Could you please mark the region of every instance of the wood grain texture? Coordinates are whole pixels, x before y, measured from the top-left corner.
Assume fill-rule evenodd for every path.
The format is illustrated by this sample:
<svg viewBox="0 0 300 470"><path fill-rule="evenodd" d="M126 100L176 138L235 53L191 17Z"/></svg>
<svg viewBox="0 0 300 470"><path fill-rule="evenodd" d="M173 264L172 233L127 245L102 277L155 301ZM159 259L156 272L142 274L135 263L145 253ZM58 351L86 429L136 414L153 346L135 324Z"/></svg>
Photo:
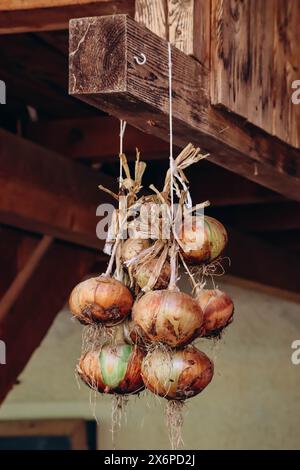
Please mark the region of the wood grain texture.
<svg viewBox="0 0 300 470"><path fill-rule="evenodd" d="M201 59L204 52L204 48L198 45L203 37L204 31L206 32L206 25L202 25L202 16L203 0L154 0L150 2L146 0L136 0L135 13L135 20L147 27L153 32L159 36L171 42L176 47L187 54L194 55L201 54ZM199 31L196 31L196 26Z"/></svg>
<svg viewBox="0 0 300 470"><path fill-rule="evenodd" d="M2 0L0 3L0 34L8 34L24 32L41 31L49 31L54 30L67 29L69 20L76 17L125 13L134 15L134 0L43 0Z"/></svg>
<svg viewBox="0 0 300 470"><path fill-rule="evenodd" d="M70 93L96 107L126 120L135 127L168 140L168 50L166 42L124 14L111 17L71 20L70 25L70 74L69 89ZM300 153L256 128L248 126L226 113L211 106L210 102L209 75L207 69L199 63L176 48L172 48L173 74L173 111L174 141L176 145L182 146L191 141L210 153L209 160L295 200L300 200ZM145 53L148 61L143 66L137 65L134 60L137 51Z"/></svg>
<svg viewBox="0 0 300 470"><path fill-rule="evenodd" d="M268 0L267 5L264 0L212 0L212 41L211 45L212 55L212 66L211 95L213 104L222 106L239 115L273 135L298 148L300 131L298 108L291 103L292 81L299 78L300 48L299 28L300 16L300 0Z"/></svg>
<svg viewBox="0 0 300 470"><path fill-rule="evenodd" d="M300 0L276 0L274 42L274 66L273 101L274 105L273 114L273 133L284 140L291 143L295 147L300 148L300 105L293 104L291 98L293 80L300 80Z"/></svg>
<svg viewBox="0 0 300 470"><path fill-rule="evenodd" d="M172 44L185 53L193 55L194 53L194 12L195 0L168 0L168 12L169 34L169 39Z"/></svg>
<svg viewBox="0 0 300 470"><path fill-rule="evenodd" d="M96 239L96 225L100 219L96 215L96 209L101 202L112 202L111 198L98 189L99 183L112 188L111 178L104 176L56 154L37 145L4 131L0 129L0 222L34 232L47 234L83 245L100 249L104 241Z"/></svg>
<svg viewBox="0 0 300 470"><path fill-rule="evenodd" d="M194 48L193 55L199 60L201 64L209 69L211 65L211 0L194 0L194 35L193 33Z"/></svg>
<svg viewBox="0 0 300 470"><path fill-rule="evenodd" d="M58 313L64 305L74 285L90 272L95 259L95 254L91 251L65 244L56 242L49 250L42 260L31 279L15 304L0 324L0 336L6 345L6 365L1 367L0 382L0 404L14 385L19 375L29 360L32 354L41 342Z"/></svg>
<svg viewBox="0 0 300 470"><path fill-rule="evenodd" d="M161 37L168 40L169 39L168 22L168 11L167 0L153 0L150 2L147 0L135 0L135 20L148 28L156 34Z"/></svg>

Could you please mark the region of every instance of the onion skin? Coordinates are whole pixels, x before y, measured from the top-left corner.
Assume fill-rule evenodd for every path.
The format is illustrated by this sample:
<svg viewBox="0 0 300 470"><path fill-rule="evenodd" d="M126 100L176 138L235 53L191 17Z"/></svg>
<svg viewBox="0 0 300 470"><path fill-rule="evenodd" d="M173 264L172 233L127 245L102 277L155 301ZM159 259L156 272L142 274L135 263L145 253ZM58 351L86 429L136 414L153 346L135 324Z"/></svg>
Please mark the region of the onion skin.
<svg viewBox="0 0 300 470"><path fill-rule="evenodd" d="M160 342L168 345L172 347L177 347L187 344L200 334L203 317L203 313L198 302L194 300L191 296L181 292L168 290L160 290L156 291L151 291L147 293L134 304L132 314L133 319L143 332L148 339L153 342Z"/></svg>
<svg viewBox="0 0 300 470"><path fill-rule="evenodd" d="M142 289L146 286L154 269L155 269L157 260L155 258L140 267L134 274L134 278L139 287ZM161 270L160 274L153 288L154 289L164 289L168 287L171 271L170 264L167 260L163 266Z"/></svg>
<svg viewBox="0 0 300 470"><path fill-rule="evenodd" d="M151 243L148 239L135 239L137 238L132 239L128 238L124 243L122 247L121 257L122 257L123 262L126 262L137 256L144 250L150 247Z"/></svg>
<svg viewBox="0 0 300 470"><path fill-rule="evenodd" d="M212 362L205 354L194 347L189 346L183 349L167 352L158 348L148 353L142 363L141 373L146 386L150 391L167 399L178 400L182 400L193 397L198 394L211 382L214 371L214 367Z"/></svg>
<svg viewBox="0 0 300 470"><path fill-rule="evenodd" d="M114 393L122 395L138 393L145 387L141 375L141 365L144 354L137 346L131 346L127 344L118 344L116 345L106 345L101 348L94 351L90 351L82 356L77 367L77 371L82 380L90 387L97 390L101 393Z"/></svg>
<svg viewBox="0 0 300 470"><path fill-rule="evenodd" d="M120 322L130 313L133 303L133 298L128 288L123 284L115 279L105 276L101 276L88 279L77 285L73 290L70 296L69 302L71 313L83 323L88 324L93 322L98 323L104 323L108 325L114 325Z"/></svg>
<svg viewBox="0 0 300 470"><path fill-rule="evenodd" d="M221 332L228 324L232 322L234 309L234 305L232 300L226 293L221 291L218 289L208 290L204 289L197 292L196 298L203 312L204 317L201 336L212 337L219 336Z"/></svg>
<svg viewBox="0 0 300 470"><path fill-rule="evenodd" d="M129 344L134 345L138 345L142 347L144 346L145 340L144 335L140 328L131 318L127 318L122 324L123 328L123 332L124 340Z"/></svg>
<svg viewBox="0 0 300 470"><path fill-rule="evenodd" d="M198 264L204 262L208 263L214 260L222 253L228 242L228 236L225 227L217 220L208 216L204 216L204 234L203 239L198 241L196 237L197 230L196 223L194 218L187 221L185 225L181 227L179 237L182 244L182 253L185 259L190 263Z"/></svg>

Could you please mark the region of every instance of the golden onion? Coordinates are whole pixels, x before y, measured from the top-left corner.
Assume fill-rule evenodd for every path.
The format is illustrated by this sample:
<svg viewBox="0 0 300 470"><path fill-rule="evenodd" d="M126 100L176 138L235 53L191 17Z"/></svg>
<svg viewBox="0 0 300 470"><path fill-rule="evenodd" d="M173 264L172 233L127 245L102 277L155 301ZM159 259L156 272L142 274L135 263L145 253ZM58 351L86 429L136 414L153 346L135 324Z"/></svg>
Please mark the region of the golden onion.
<svg viewBox="0 0 300 470"><path fill-rule="evenodd" d="M200 333L203 319L203 314L198 302L187 294L177 291L165 290L149 291L134 304L132 314L133 319L145 335L150 341L163 343L173 347L181 346L190 342Z"/></svg>
<svg viewBox="0 0 300 470"><path fill-rule="evenodd" d="M194 396L201 392L210 382L213 376L214 368L212 361L202 352L193 346L189 346L180 350L164 351L163 349L157 348L147 354L142 363L141 372L145 385L150 391L165 398L175 400L183 400Z"/></svg>
<svg viewBox="0 0 300 470"><path fill-rule="evenodd" d="M130 312L133 304L133 298L129 290L124 284L113 278L105 276L101 276L88 279L78 284L73 290L70 296L69 303L72 314L82 322L87 324L92 322L113 325L118 323L124 319Z"/></svg>
<svg viewBox="0 0 300 470"><path fill-rule="evenodd" d="M184 257L188 262L198 264L196 263L210 262L218 257L222 252L227 244L228 238L226 230L224 226L220 222L213 218L208 216L204 216L203 224L203 230L199 231L197 224L197 220L195 217L187 219L180 229L179 236L181 243L182 252Z"/></svg>
<svg viewBox="0 0 300 470"><path fill-rule="evenodd" d="M209 337L218 336L221 332L233 319L234 305L232 299L224 292L218 289L208 290L204 289L197 292L196 298L203 312L204 316L201 335Z"/></svg>

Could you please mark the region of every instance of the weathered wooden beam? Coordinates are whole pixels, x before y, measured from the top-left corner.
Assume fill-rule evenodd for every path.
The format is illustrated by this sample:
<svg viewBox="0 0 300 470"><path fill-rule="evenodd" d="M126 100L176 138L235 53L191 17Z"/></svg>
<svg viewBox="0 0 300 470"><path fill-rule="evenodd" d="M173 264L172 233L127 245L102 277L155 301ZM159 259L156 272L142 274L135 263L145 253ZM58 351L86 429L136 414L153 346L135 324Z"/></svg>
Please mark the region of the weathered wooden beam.
<svg viewBox="0 0 300 470"><path fill-rule="evenodd" d="M237 114L282 140L295 147L300 148L300 107L293 104L292 99L292 83L299 78L300 58L300 36L299 32L300 10L300 0L268 0L266 9L266 0L246 1L238 0L233 4L227 0L212 0L211 28L212 36L211 45L212 57L212 100L214 104L225 106L228 110Z"/></svg>
<svg viewBox="0 0 300 470"><path fill-rule="evenodd" d="M69 87L70 94L94 106L120 118L126 119L131 125L168 141L168 114L169 110L168 93L168 43L124 14L109 17L87 18L70 20L70 64ZM199 62L183 53L176 48L172 48L173 78L173 119L174 143L180 147L190 141L210 153L209 160L292 199L300 201L300 152L255 127L251 127L227 113L210 106L209 73ZM145 54L147 60L144 65L137 64L134 57L141 53Z"/></svg>
<svg viewBox="0 0 300 470"><path fill-rule="evenodd" d="M0 320L0 339L6 343L6 365L1 365L0 382L0 404L14 384L33 353L40 344L60 309L63 307L73 286L89 273L95 260L95 254L87 250L63 243L55 242L50 248L41 261L30 280L26 285L18 299L5 317Z"/></svg>
<svg viewBox="0 0 300 470"><path fill-rule="evenodd" d="M96 238L96 226L99 219L96 215L96 209L100 203L107 202L112 203L112 199L97 188L99 184L112 187L112 179L69 160L57 154L0 129L0 222L27 230L46 234L83 245L100 249L104 241Z"/></svg>
<svg viewBox="0 0 300 470"><path fill-rule="evenodd" d="M153 0L150 2L146 0L136 0L135 5L135 17L136 21L142 24L159 36L169 41L176 47L185 53L190 55L194 55L199 60L206 65L209 58L207 48L209 43L210 13L210 0L185 0L184 2L180 0Z"/></svg>
<svg viewBox="0 0 300 470"><path fill-rule="evenodd" d="M8 34L24 32L67 29L68 25L69 19L83 16L106 15L120 13L134 14L134 0L1 0L0 7L0 34Z"/></svg>

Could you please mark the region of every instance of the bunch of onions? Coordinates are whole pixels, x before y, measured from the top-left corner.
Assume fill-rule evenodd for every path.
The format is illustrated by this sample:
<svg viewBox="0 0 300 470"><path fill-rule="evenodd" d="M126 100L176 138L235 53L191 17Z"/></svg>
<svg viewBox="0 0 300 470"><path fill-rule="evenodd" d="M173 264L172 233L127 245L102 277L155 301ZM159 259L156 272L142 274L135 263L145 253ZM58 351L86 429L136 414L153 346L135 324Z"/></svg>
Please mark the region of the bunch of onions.
<svg viewBox="0 0 300 470"><path fill-rule="evenodd" d="M120 322L130 313L133 303L133 298L128 288L116 279L106 276L101 276L88 279L77 285L73 290L70 296L69 303L72 314L84 324L94 323L103 323L107 325L114 325Z"/></svg>
<svg viewBox="0 0 300 470"><path fill-rule="evenodd" d="M224 226L220 222L213 218L208 216L204 216L203 225L203 230L199 231L197 224L197 220L195 217L187 218L181 227L179 233L179 238L181 242L182 253L187 262L198 264L205 262L210 262L218 257L222 252L227 244L228 238L226 230Z"/></svg>
<svg viewBox="0 0 300 470"><path fill-rule="evenodd" d="M141 373L145 384L148 389L154 393L170 400L183 400L194 396L198 394L209 384L213 377L214 367L212 362L205 354L194 347L190 346L183 349L167 352L159 348L155 349L147 354L142 363Z"/></svg>
<svg viewBox="0 0 300 470"><path fill-rule="evenodd" d="M204 317L201 336L212 337L218 336L221 332L233 319L234 305L232 299L224 292L218 289L209 290L203 289L197 292L196 298L203 312Z"/></svg>
<svg viewBox="0 0 300 470"><path fill-rule="evenodd" d="M166 290L149 291L135 303L133 307L132 316L134 321L150 341L163 343L172 347L177 347L187 344L200 334L203 317L203 313L197 301L187 294L178 291Z"/></svg>
<svg viewBox="0 0 300 470"><path fill-rule="evenodd" d="M93 389L103 393L115 393L121 395L139 393L144 387L141 375L141 365L144 354L137 346L133 346L126 344L118 344L116 345L104 345L100 349L89 351L81 357L77 368L77 372L84 382Z"/></svg>

